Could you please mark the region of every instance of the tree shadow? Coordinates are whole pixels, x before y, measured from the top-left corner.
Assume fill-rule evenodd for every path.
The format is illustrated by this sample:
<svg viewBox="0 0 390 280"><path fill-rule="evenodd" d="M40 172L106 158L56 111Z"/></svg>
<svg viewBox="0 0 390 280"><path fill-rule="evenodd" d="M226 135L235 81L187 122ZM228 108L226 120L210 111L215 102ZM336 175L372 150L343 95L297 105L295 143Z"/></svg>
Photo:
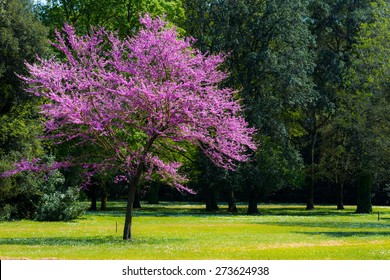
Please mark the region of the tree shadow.
<svg viewBox="0 0 390 280"><path fill-rule="evenodd" d="M370 222L357 222L353 221L349 222L334 221L336 222L330 221L319 222L317 221L310 222L298 221L292 221L294 222L288 221L267 222L263 222L255 222L255 224L270 225L293 227L297 227L320 228L337 228L344 229L348 228L352 229L367 228L386 229L390 229L390 223Z"/></svg>
<svg viewBox="0 0 390 280"><path fill-rule="evenodd" d="M152 245L156 245L170 243L176 243L183 242L187 239L183 238L133 238L130 240L122 240L120 236L108 236L104 237L82 237L78 238L66 237L47 237L25 238L0 238L0 245L12 245L35 246L80 246L103 245L124 245L122 246L145 244Z"/></svg>
<svg viewBox="0 0 390 280"><path fill-rule="evenodd" d="M343 216L352 216L354 215L354 211L347 210L339 211L341 210L331 209L319 209L308 211L307 209L306 211L304 207L301 208L297 207L271 207L263 208L259 207L260 215L277 216L298 216L307 217L314 216L312 217L321 216L328 216L332 215Z"/></svg>
<svg viewBox="0 0 390 280"><path fill-rule="evenodd" d="M344 232L339 231L335 231L327 232L324 231L320 232L294 232L298 234L317 235L326 235L330 237L336 238L353 237L388 237L390 236L390 232L381 232L361 231L342 231Z"/></svg>

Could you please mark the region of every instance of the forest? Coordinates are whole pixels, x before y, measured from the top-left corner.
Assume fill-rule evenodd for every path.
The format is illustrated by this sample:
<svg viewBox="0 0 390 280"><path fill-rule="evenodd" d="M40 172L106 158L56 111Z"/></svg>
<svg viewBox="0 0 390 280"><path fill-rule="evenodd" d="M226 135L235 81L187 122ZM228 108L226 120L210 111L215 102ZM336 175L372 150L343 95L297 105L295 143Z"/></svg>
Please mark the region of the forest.
<svg viewBox="0 0 390 280"><path fill-rule="evenodd" d="M118 41L141 36L142 22L148 23L147 16L166 20L168 28L174 28L180 38L193 38L182 42L191 42L194 57L199 54L218 57L222 52L223 62L215 71L228 72L227 78L220 80L220 94L224 94L223 88L229 88L242 109L242 117L253 132L253 140L257 146L247 160L235 163L235 168L227 168L209 157L209 147L183 144L178 148L169 140L159 143L158 155L166 160L180 163L179 173L186 175L187 180L180 192L171 187L172 183L162 173L142 175L144 165L138 165L139 175L134 191L134 207L142 207L140 202L156 204L160 201L203 201L208 211L217 211L219 202L226 202L230 212L237 211L236 201L247 203L247 214L259 213L259 203L299 203L308 210L314 210L317 204L333 205L341 211L345 205L356 205L356 213L370 213L373 205L390 205L390 44L390 7L388 1L376 0L151 0L55 0L40 1L20 0L1 0L0 8L0 174L10 174L15 166L22 167L38 159L46 166L53 166L57 164L60 168L43 175L32 170L0 177L0 220L28 219L45 220L68 220L78 216L84 210L78 201L89 199L91 210L97 209L99 199L101 210L105 210L108 200L126 199L128 195L126 180L117 180L122 174L120 168L95 172L93 162L104 162L107 158L104 151L93 144L79 146L77 137L58 143L45 126L45 117L40 113L47 100L33 95L28 65L41 62L38 58L65 60L66 56L55 47L59 38L70 31L65 26L71 26L76 36L95 36L97 27L115 33ZM142 146L145 136L136 131L130 136L115 134L122 141L133 147ZM67 167L59 164L73 157L81 158L89 163ZM148 116L133 114L144 123ZM220 112L235 111L223 107ZM213 137L216 131L206 131ZM62 49L70 47L64 42ZM240 157L232 153L233 160ZM164 164L155 160L154 165Z"/></svg>

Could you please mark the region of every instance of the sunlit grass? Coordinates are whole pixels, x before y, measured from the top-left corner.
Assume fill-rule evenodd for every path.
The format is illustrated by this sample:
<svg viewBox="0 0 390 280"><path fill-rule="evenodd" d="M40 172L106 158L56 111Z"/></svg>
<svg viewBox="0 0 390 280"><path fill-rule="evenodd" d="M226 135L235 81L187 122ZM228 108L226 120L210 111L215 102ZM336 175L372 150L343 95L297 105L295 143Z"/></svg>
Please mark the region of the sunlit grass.
<svg viewBox="0 0 390 280"><path fill-rule="evenodd" d="M354 215L355 207L348 207L343 211L336 211L334 206L319 207L314 211L305 211L303 206L291 205L270 205L262 206L260 215L253 216L245 215L245 206L239 207L239 214L229 214L223 206L221 211L210 213L205 212L203 205L196 204L168 203L156 205L146 205L135 213L133 221L133 239L127 242L121 240L124 217L124 202L109 203L109 212L88 212L80 219L70 222L48 222L20 221L0 223L0 259L7 259L172 259L386 259L390 259L390 207L375 207L373 215ZM381 214L381 220L376 219L378 210Z"/></svg>

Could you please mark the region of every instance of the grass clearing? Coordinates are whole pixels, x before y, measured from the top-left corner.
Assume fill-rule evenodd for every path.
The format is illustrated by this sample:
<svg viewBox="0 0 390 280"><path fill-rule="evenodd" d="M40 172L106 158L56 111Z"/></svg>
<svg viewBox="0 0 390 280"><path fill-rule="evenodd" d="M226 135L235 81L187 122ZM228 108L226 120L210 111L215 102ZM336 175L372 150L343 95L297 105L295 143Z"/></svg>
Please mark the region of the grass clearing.
<svg viewBox="0 0 390 280"><path fill-rule="evenodd" d="M319 206L313 211L305 211L302 205L261 205L260 215L245 215L245 206L239 206L239 214L229 214L222 205L220 212L206 213L202 204L164 203L157 205L144 204L142 209L136 211L133 220L133 239L128 242L121 240L125 205L121 202L109 203L109 212L88 212L80 219L70 222L39 222L26 220L0 223L0 259L157 259L161 260L178 259L306 259L318 260L331 259L348 259L352 260L377 259L390 259L390 207L374 207L374 214L364 215L354 214L355 207L351 206L342 211L336 211L334 206ZM381 214L381 220L376 219L378 210ZM118 232L115 231L118 223Z"/></svg>

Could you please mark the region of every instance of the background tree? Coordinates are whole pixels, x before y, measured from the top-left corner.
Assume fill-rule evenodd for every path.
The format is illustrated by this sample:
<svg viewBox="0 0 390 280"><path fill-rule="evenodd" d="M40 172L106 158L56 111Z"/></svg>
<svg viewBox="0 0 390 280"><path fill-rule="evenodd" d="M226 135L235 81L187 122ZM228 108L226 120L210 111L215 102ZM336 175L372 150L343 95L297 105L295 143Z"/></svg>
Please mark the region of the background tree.
<svg viewBox="0 0 390 280"><path fill-rule="evenodd" d="M136 1L128 0L49 0L42 4L38 5L36 8L43 23L50 28L54 34L54 29L61 29L65 22L73 26L79 34L84 34L89 33L92 26L102 26L109 30L117 31L121 37L132 34L140 27L138 19L140 14L148 13L152 16L157 16L166 15L166 20L170 22L178 24L184 19L184 11L180 0L140 0Z"/></svg>
<svg viewBox="0 0 390 280"><path fill-rule="evenodd" d="M180 163L170 161L164 154L165 149L184 151L185 147L180 143L188 143L199 146L214 163L224 168L235 169L236 162L248 160L246 151L256 148L251 138L254 130L249 128L243 118L239 116L242 107L233 99L234 90L228 89L219 89L219 83L227 77L226 73L217 69L223 61L222 55L205 56L191 47L191 40L177 39L177 31L166 27L166 23L160 19L153 20L148 15L140 20L145 27L135 36L122 41L114 34L99 30L94 31L91 36L76 36L73 28L65 26L66 38L58 34L58 42L55 46L67 57L65 61L39 59L39 64L28 65L31 76L22 78L32 86L27 90L48 100L41 108L46 118L46 130L59 141L78 141L79 146L85 143L93 143L96 148L95 153L77 159L73 158L70 162L56 163L50 168L80 164L85 168L91 168L86 177L107 170L114 170L123 174L116 179L128 182L128 200L123 238L130 239L133 202L141 178L149 178L154 171L164 182L170 183L180 190L189 190L181 184L186 179L178 173ZM28 164L22 164L18 170L10 171L5 176L26 169L39 170L39 164L36 160Z"/></svg>
<svg viewBox="0 0 390 280"><path fill-rule="evenodd" d="M323 144L326 139L330 140L332 137L324 137L324 130L331 131L327 126L331 124L333 118L338 108L336 97L338 92L343 88L344 74L350 66L350 62L352 53L352 49L358 29L361 23L370 19L370 1L364 1L340 0L336 1L331 0L327 1L311 1L309 6L310 18L310 29L316 40L313 49L315 57L315 69L313 75L315 93L308 104L301 122L305 132L302 137L302 154L304 159L307 172L306 180L307 188L307 210L314 209L314 187L318 178L325 173L320 168L325 165L320 165ZM331 145L327 145L328 150ZM332 146L337 149L338 146ZM334 151L335 154L340 151Z"/></svg>
<svg viewBox="0 0 390 280"><path fill-rule="evenodd" d="M33 15L31 1L8 0L0 2L0 172L10 168L14 162L23 157L30 159L43 155L44 151L38 135L42 130L36 108L39 102L31 97L23 91L21 82L15 73L27 74L27 70L24 64L25 61L32 62L36 60L35 54L43 56L47 53L48 47L46 36L46 30ZM4 209L5 205L12 205L8 218L25 218L32 217L36 208L35 205L41 196L38 187L34 182L36 178L32 173L24 176L17 176L13 178L0 178L0 209Z"/></svg>
<svg viewBox="0 0 390 280"><path fill-rule="evenodd" d="M258 137L262 143L252 167L247 166L244 170L254 183L246 182L247 188L251 189L250 195L252 199L258 197L259 191L264 194L283 186L297 182L302 172L302 161L295 138L303 134L303 130L299 121L303 116L302 112L311 98L313 85L311 79L311 74L314 67L312 55L309 48L313 43L313 38L309 31L307 6L309 1L289 1L267 0L249 1L245 0L235 1L183 1L186 11L187 23L184 28L197 39L196 45L204 51L217 52L222 51L230 53L225 65L231 74L226 84L240 90L240 94L246 109L245 113L249 123L258 129ZM286 172L285 166L290 166L294 172ZM251 211L257 207L249 207ZM253 200L252 205L258 203ZM271 166L266 164L273 162Z"/></svg>
<svg viewBox="0 0 390 280"><path fill-rule="evenodd" d="M339 95L340 102L343 106L341 112L342 120L349 131L347 140L350 147L350 155L354 158L356 166L355 174L357 186L357 213L368 213L372 211L371 199L373 186L387 183L389 174L388 167L390 160L390 125L389 113L390 108L389 83L390 62L389 64L390 51L388 45L390 38L390 8L387 2L379 1L372 3L373 11L373 21L362 24L358 34L350 69L347 76L347 89Z"/></svg>

